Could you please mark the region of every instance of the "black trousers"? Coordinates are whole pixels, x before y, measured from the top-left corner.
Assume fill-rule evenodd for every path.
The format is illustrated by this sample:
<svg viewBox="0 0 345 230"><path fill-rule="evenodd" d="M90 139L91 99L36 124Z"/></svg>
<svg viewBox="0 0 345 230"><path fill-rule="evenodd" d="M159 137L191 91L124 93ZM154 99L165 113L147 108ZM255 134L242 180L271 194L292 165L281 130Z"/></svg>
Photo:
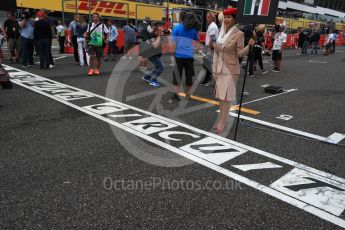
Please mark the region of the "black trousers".
<svg viewBox="0 0 345 230"><path fill-rule="evenodd" d="M65 40L65 36L60 36L58 40L59 41L59 45L60 49L59 51L60 53L64 53L64 46Z"/></svg>
<svg viewBox="0 0 345 230"><path fill-rule="evenodd" d="M249 74L252 75L253 75L254 71L254 66L257 61L259 62L259 67L260 65L261 70L264 70L263 66L262 49L263 48L258 47L254 47L252 52L254 52L248 55L249 59Z"/></svg>
<svg viewBox="0 0 345 230"><path fill-rule="evenodd" d="M185 73L186 86L192 86L193 84L193 78L195 74L194 69L194 58L179 58L175 57L176 66L174 67L173 76L173 84L177 86L181 84L182 74L183 76L183 69Z"/></svg>
<svg viewBox="0 0 345 230"><path fill-rule="evenodd" d="M49 64L54 65L54 62L52 54L52 39L50 39L49 42Z"/></svg>
<svg viewBox="0 0 345 230"><path fill-rule="evenodd" d="M36 45L37 43L38 53L39 51L40 67L43 68L49 68L50 61L49 60L49 52L50 40L48 39L38 39Z"/></svg>
<svg viewBox="0 0 345 230"><path fill-rule="evenodd" d="M78 62L79 64L79 59L78 48L77 35L72 35L72 42L74 50L74 56L75 62Z"/></svg>

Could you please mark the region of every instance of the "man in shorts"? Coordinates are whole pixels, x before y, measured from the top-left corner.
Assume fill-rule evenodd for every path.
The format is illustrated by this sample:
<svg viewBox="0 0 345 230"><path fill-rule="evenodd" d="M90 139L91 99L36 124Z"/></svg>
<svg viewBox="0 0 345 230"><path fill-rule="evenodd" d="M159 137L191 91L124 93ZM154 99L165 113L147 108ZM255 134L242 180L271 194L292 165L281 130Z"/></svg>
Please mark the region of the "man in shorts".
<svg viewBox="0 0 345 230"><path fill-rule="evenodd" d="M8 12L7 17L7 19L4 24L4 28L5 36L7 40L7 44L9 53L9 57L10 63L13 63L13 53L15 53L16 63L19 63L20 48L20 29L18 21L17 21L13 12Z"/></svg>
<svg viewBox="0 0 345 230"><path fill-rule="evenodd" d="M284 26L282 25L277 26L277 28L278 30L274 36L274 41L272 51L273 49L272 58L272 59L274 63L274 68L271 70L274 72L280 72L280 69L282 57L282 53L286 43L287 37L287 36L284 32Z"/></svg>
<svg viewBox="0 0 345 230"><path fill-rule="evenodd" d="M101 58L103 57L103 44L106 42L109 31L107 27L101 22L100 21L100 15L97 13L93 13L92 18L93 22L88 26L87 32L87 36L89 48L90 62L90 69L88 75L91 76L95 75L99 75L100 73ZM94 68L95 56L96 58L96 68Z"/></svg>

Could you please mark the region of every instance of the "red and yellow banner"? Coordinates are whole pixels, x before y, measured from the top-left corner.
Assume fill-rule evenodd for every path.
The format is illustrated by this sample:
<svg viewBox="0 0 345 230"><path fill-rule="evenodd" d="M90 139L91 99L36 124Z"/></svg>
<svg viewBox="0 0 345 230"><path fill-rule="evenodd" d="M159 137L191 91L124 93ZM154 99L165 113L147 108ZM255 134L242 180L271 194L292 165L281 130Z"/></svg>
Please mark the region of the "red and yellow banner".
<svg viewBox="0 0 345 230"><path fill-rule="evenodd" d="M117 0L101 1L91 0L90 8L92 13L96 12L103 16L111 17L128 18L126 17L133 18L144 19L147 15L153 20L161 21L165 16L163 12L166 6L162 7L157 6L148 4L143 4L130 1L122 0ZM39 9L44 8L53 11L62 11L62 0L48 0L44 1L38 0L17 0L17 6L23 8ZM89 14L89 0L78 0L77 5L78 13L83 14ZM70 13L75 13L75 0L64 1L64 11ZM169 7L172 8L179 8L184 6L174 4L170 4Z"/></svg>

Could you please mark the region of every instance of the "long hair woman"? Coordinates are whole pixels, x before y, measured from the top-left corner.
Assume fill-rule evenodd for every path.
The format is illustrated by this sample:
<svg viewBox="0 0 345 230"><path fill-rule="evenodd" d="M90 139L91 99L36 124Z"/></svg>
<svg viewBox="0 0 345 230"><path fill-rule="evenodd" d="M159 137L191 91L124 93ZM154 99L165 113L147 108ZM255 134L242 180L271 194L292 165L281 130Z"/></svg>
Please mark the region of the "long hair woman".
<svg viewBox="0 0 345 230"><path fill-rule="evenodd" d="M237 23L236 19L237 9L235 8L228 8L223 11L224 17L219 35L215 47L215 52L213 66L213 76L216 82L215 96L220 102L219 106L220 110L219 116L215 126L214 127L217 134L222 133L227 124L230 108L231 101L236 100L236 87L240 73L240 67L239 58L242 58L248 54L250 47L254 45L254 39L250 39L247 46L244 48L244 33L239 30L236 25Z"/></svg>
<svg viewBox="0 0 345 230"><path fill-rule="evenodd" d="M86 42L84 36L84 35L87 30L88 26L84 16L80 16L79 18L79 22L76 27L77 36L78 52L80 64L81 66L88 65L89 65L89 56L86 50Z"/></svg>

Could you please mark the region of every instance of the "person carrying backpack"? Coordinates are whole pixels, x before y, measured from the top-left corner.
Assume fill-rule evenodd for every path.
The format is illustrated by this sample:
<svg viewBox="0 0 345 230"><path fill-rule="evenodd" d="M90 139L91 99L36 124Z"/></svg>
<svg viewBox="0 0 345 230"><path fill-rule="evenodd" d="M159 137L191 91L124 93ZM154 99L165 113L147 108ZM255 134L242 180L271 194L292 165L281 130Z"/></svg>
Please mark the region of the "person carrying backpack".
<svg viewBox="0 0 345 230"><path fill-rule="evenodd" d="M140 28L138 32L137 41L139 44L139 54L138 59L140 70L141 71L147 71L148 67L148 62L147 58L144 58L143 55L143 51L144 53L147 48L146 44L147 45L146 41L151 38L153 32L152 28L150 24L150 18L148 17L146 17L144 21L142 23Z"/></svg>
<svg viewBox="0 0 345 230"><path fill-rule="evenodd" d="M97 13L93 13L92 18L93 22L89 25L86 34L87 43L89 47L90 63L90 69L88 75L91 76L95 75L99 75L100 73L101 58L103 57L103 45L106 41L107 39L107 35L109 32L108 28L102 23L100 21L100 15ZM96 55L96 66L95 68L94 61Z"/></svg>

